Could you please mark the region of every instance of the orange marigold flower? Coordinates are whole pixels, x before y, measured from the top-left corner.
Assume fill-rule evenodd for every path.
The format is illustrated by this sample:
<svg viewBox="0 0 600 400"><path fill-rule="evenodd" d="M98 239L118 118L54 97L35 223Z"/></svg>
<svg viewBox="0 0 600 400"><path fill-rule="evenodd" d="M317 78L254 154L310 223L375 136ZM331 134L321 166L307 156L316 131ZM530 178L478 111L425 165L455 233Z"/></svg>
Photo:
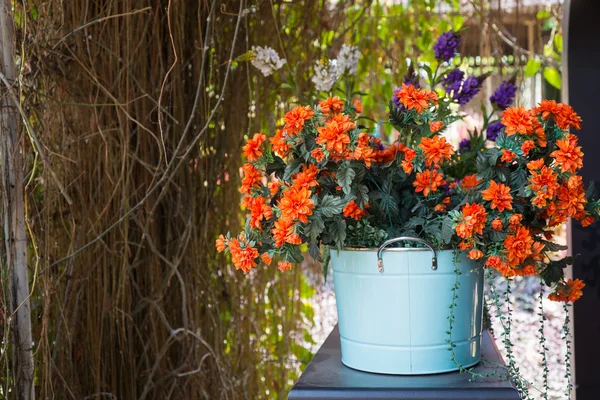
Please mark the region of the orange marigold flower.
<svg viewBox="0 0 600 400"><path fill-rule="evenodd" d="M520 264L532 254L532 250L533 240L528 229L524 227L520 227L514 235L508 235L504 241L504 246L507 253L507 261L510 266L514 267Z"/></svg>
<svg viewBox="0 0 600 400"><path fill-rule="evenodd" d="M476 203L471 204L467 203L461 208L461 215L458 223L455 228L456 232L459 237L467 239L472 237L474 233L481 235L485 226L487 219L485 208L481 205Z"/></svg>
<svg viewBox="0 0 600 400"><path fill-rule="evenodd" d="M537 113L541 113L542 118L546 120L552 115L557 126L565 130L569 128L569 126L579 130L581 126L581 117L575 112L571 106L561 103L557 103L553 100L543 100L535 110Z"/></svg>
<svg viewBox="0 0 600 400"><path fill-rule="evenodd" d="M520 270L521 276L532 276L537 274L538 272L534 265L526 265Z"/></svg>
<svg viewBox="0 0 600 400"><path fill-rule="evenodd" d="M484 255L482 251L477 249L473 249L468 253L467 257L473 260L477 260L483 257Z"/></svg>
<svg viewBox="0 0 600 400"><path fill-rule="evenodd" d="M462 250L468 250L472 249L474 245L474 241L470 239L465 239L467 240L462 240L459 244L459 248Z"/></svg>
<svg viewBox="0 0 600 400"><path fill-rule="evenodd" d="M522 144L521 149L526 156L531 150L535 149L535 144L533 140L527 140Z"/></svg>
<svg viewBox="0 0 600 400"><path fill-rule="evenodd" d="M248 244L244 247L241 246L238 240L234 238L235 239L230 240L229 244L232 261L236 269L241 269L245 272L248 272L257 265L256 260L260 254L256 248L253 248Z"/></svg>
<svg viewBox="0 0 600 400"><path fill-rule="evenodd" d="M532 204L539 208L543 208L547 205L547 201L554 199L560 186L557 180L559 176L552 170L554 169L544 166L540 168L539 172L531 171L531 176L529 180L530 184L528 186L536 195L532 200Z"/></svg>
<svg viewBox="0 0 600 400"><path fill-rule="evenodd" d="M502 155L501 160L502 162L511 163L516 158L516 154L510 150L502 149Z"/></svg>
<svg viewBox="0 0 600 400"><path fill-rule="evenodd" d="M398 143L395 144L384 148L384 149L376 152L376 161L381 163L388 164L395 160L398 153L404 150L399 147ZM379 146L381 144L378 140L374 142ZM406 158L406 153L405 156Z"/></svg>
<svg viewBox="0 0 600 400"><path fill-rule="evenodd" d="M571 106L561 103L559 105L560 109L560 113L555 118L556 123L560 128L565 130L571 127L578 130L581 128L581 124L582 120L580 116L575 112Z"/></svg>
<svg viewBox="0 0 600 400"><path fill-rule="evenodd" d="M427 197L431 193L437 191L438 187L443 185L446 183L443 179L443 175L435 170L426 170L426 171L417 173L416 178L412 185L416 187L415 191L418 193L423 191L423 195Z"/></svg>
<svg viewBox="0 0 600 400"><path fill-rule="evenodd" d="M416 156L416 151L413 149L408 148L404 148L402 151L404 155L404 159L400 162L401 166L406 174L408 174L412 173L414 166L412 162L412 161Z"/></svg>
<svg viewBox="0 0 600 400"><path fill-rule="evenodd" d="M594 216L588 215L581 220L581 224L584 228L585 227L589 226L595 222Z"/></svg>
<svg viewBox="0 0 600 400"><path fill-rule="evenodd" d="M286 261L280 261L278 265L278 269L283 272L286 271L288 271L292 269L292 265L290 262Z"/></svg>
<svg viewBox="0 0 600 400"><path fill-rule="evenodd" d="M509 230L514 231L515 231L520 227L523 216L522 215L517 213L518 214L513 214L509 219Z"/></svg>
<svg viewBox="0 0 600 400"><path fill-rule="evenodd" d="M248 140L247 144L242 148L244 156L248 159L249 162L253 162L258 161L263 154L262 144L266 141L266 136L262 133L256 133L253 138Z"/></svg>
<svg viewBox="0 0 600 400"><path fill-rule="evenodd" d="M482 195L483 199L487 201L491 201L490 209L496 209L496 207L500 213L506 209L512 210L512 197L510 194L510 187L503 184L497 184L495 181L491 180L490 185L488 189L482 191Z"/></svg>
<svg viewBox="0 0 600 400"><path fill-rule="evenodd" d="M436 135L431 138L422 138L421 142L418 147L424 152L426 165L429 167L433 165L438 165L441 161L450 159L450 158L454 153L454 151L451 144L446 143L446 138L438 135Z"/></svg>
<svg viewBox="0 0 600 400"><path fill-rule="evenodd" d="M223 252L226 248L227 244L227 240L224 235L221 234L216 241L216 248L219 253Z"/></svg>
<svg viewBox="0 0 600 400"><path fill-rule="evenodd" d="M263 253L261 256L261 260L267 265L271 265L272 261L272 258L267 254L269 253Z"/></svg>
<svg viewBox="0 0 600 400"><path fill-rule="evenodd" d="M503 225L501 219L497 218L492 221L492 227L495 231L499 231L502 229Z"/></svg>
<svg viewBox="0 0 600 400"><path fill-rule="evenodd" d="M446 197L443 199L443 203L447 205L451 203L451 199L450 197Z"/></svg>
<svg viewBox="0 0 600 400"><path fill-rule="evenodd" d="M279 191L280 187L280 182L278 181L273 181L269 183L269 191L271 195L271 196L275 196Z"/></svg>
<svg viewBox="0 0 600 400"><path fill-rule="evenodd" d="M318 162L320 162L325 158L325 154L323 150L319 147L320 148L316 148L313 150L311 152L312 157Z"/></svg>
<svg viewBox="0 0 600 400"><path fill-rule="evenodd" d="M551 116L559 114L559 106L555 100L543 100L535 109L535 113L541 113L542 119L547 120Z"/></svg>
<svg viewBox="0 0 600 400"><path fill-rule="evenodd" d="M545 248L545 244L540 242L535 241L532 247L532 255L530 256L532 260L537 261L542 261L544 258L543 249Z"/></svg>
<svg viewBox="0 0 600 400"><path fill-rule="evenodd" d="M350 138L347 133L350 130L355 128L356 124L350 120L348 116L337 114L327 121L324 127L317 128L319 134L316 140L316 144L325 144L327 150L334 155L341 156L345 151L347 146L350 142Z"/></svg>
<svg viewBox="0 0 600 400"><path fill-rule="evenodd" d="M291 148L285 141L285 137L283 135L283 130L277 130L275 136L271 137L269 140L272 146L272 150L276 153L281 157L285 158L290 152Z"/></svg>
<svg viewBox="0 0 600 400"><path fill-rule="evenodd" d="M255 197L245 197L242 202L242 207L249 209L250 213L250 220L249 225L253 228L261 230L261 222L263 219L266 220L273 218L273 213L271 207L265 203L265 198L261 196Z"/></svg>
<svg viewBox="0 0 600 400"><path fill-rule="evenodd" d="M556 143L558 149L550 154L561 168L561 172L567 172L576 173L577 170L583 168L583 153L581 150L581 146L577 146L578 139L575 135L569 134L565 139L557 140Z"/></svg>
<svg viewBox="0 0 600 400"><path fill-rule="evenodd" d="M494 255L487 258L485 265L488 267L493 268L500 272L503 276L507 277L510 276L514 276L514 270L510 267L503 261L501 257Z"/></svg>
<svg viewBox="0 0 600 400"><path fill-rule="evenodd" d="M308 166L304 165L302 171L292 176L294 186L299 187L305 187L309 188L311 187L318 186L318 183L316 179L318 172L318 168L313 163Z"/></svg>
<svg viewBox="0 0 600 400"><path fill-rule="evenodd" d="M242 181L242 186L241 184L240 192L244 194L250 194L253 189L259 187L262 179L262 175L260 171L252 164L246 163L242 167L244 174Z"/></svg>
<svg viewBox="0 0 600 400"><path fill-rule="evenodd" d="M423 109L428 107L430 100L434 99L434 98L429 91L421 90L417 88L412 85L407 85L403 83L401 90L396 93L397 98L399 99L403 106L410 110L414 109L417 113L421 113Z"/></svg>
<svg viewBox="0 0 600 400"><path fill-rule="evenodd" d="M434 211L441 212L447 211L446 210L446 205L442 204L438 204L434 207Z"/></svg>
<svg viewBox="0 0 600 400"><path fill-rule="evenodd" d="M532 119L533 131L533 135L537 140L539 147L543 148L547 147L547 140L545 132L543 128L543 127L535 114L532 114L531 121Z"/></svg>
<svg viewBox="0 0 600 400"><path fill-rule="evenodd" d="M429 123L429 127L431 132L434 133L438 132L443 126L444 125L442 121L438 121L434 122Z"/></svg>
<svg viewBox="0 0 600 400"><path fill-rule="evenodd" d="M475 189L482 181L481 179L478 179L476 174L471 174L473 175L468 175L466 176L460 181L460 185L462 189L467 191Z"/></svg>
<svg viewBox="0 0 600 400"><path fill-rule="evenodd" d="M374 149L370 145L370 135L364 132L360 132L358 139L358 144L354 151L353 158L357 160L363 160L366 166L370 167L371 163L377 159L377 155Z"/></svg>
<svg viewBox="0 0 600 400"><path fill-rule="evenodd" d="M324 115L329 115L329 113L338 113L342 111L344 103L338 96L334 96L329 98L326 100L319 102L319 106Z"/></svg>
<svg viewBox="0 0 600 400"><path fill-rule="evenodd" d="M570 279L565 283L559 283L556 289L553 293L548 296L549 299L554 301L569 302L573 302L579 299L583 295L582 290L585 286L585 284L582 280L578 279L574 280Z"/></svg>
<svg viewBox="0 0 600 400"><path fill-rule="evenodd" d="M529 162L527 165L527 168L531 171L536 171L541 169L544 165L544 159L540 159Z"/></svg>
<svg viewBox="0 0 600 400"><path fill-rule="evenodd" d="M585 213L584 209L587 202L583 185L582 177L578 175L573 175L569 177L568 181L559 188L558 193L558 198L556 202L556 206L559 211L564 211L567 217L572 217L580 220L585 217Z"/></svg>
<svg viewBox="0 0 600 400"><path fill-rule="evenodd" d="M289 135L294 136L301 132L304 126L305 121L313 117L314 113L310 106L298 106L285 114L284 119L285 122L284 131L288 133Z"/></svg>
<svg viewBox="0 0 600 400"><path fill-rule="evenodd" d="M284 243L297 244L302 244L302 241L299 235L295 233L295 225L292 221L280 219L275 221L274 226L271 232L274 240L275 240L275 247L280 248Z"/></svg>
<svg viewBox="0 0 600 400"><path fill-rule="evenodd" d="M307 216L312 215L312 211L314 207L314 202L311 198L311 191L306 187L298 187L294 186L284 192L282 199L278 202L278 207L281 211L281 218L285 220L292 221L299 220L305 223L309 222Z"/></svg>
<svg viewBox="0 0 600 400"><path fill-rule="evenodd" d="M363 112L363 107L360 101L358 99L353 102L353 105L357 113L360 114Z"/></svg>
<svg viewBox="0 0 600 400"><path fill-rule="evenodd" d="M508 136L511 136L517 133L528 135L533 133L533 125L530 114L523 106L518 107L510 107L505 110L502 115L501 123L506 127L505 131Z"/></svg>
<svg viewBox="0 0 600 400"><path fill-rule="evenodd" d="M343 211L343 215L346 217L350 217L356 220L360 220L367 214L366 210L368 207L366 203L365 206L365 210L361 209L355 202L356 201L352 200L344 207Z"/></svg>

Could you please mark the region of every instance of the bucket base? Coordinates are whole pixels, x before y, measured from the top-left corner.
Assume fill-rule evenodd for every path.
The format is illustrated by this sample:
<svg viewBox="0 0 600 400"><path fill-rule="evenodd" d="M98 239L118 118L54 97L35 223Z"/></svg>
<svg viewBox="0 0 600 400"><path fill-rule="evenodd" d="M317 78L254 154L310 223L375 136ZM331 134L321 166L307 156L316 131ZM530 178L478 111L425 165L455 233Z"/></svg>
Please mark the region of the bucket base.
<svg viewBox="0 0 600 400"><path fill-rule="evenodd" d="M447 343L436 346L416 347L406 347L378 345L353 341L340 336L342 355L342 363L353 369L374 373L396 375L417 375L434 374L457 371L458 367L450 360ZM456 343L455 356L464 367L469 367L477 364L480 360L479 346L480 336Z"/></svg>

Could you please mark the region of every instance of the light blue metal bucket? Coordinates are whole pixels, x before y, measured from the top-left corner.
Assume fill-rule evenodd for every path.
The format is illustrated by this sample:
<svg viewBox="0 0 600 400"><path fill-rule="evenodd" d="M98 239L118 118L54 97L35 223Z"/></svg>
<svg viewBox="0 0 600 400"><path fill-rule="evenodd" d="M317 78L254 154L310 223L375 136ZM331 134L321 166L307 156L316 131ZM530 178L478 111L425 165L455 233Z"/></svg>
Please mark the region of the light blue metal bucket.
<svg viewBox="0 0 600 400"><path fill-rule="evenodd" d="M483 273L481 264L467 258L462 251L455 263L455 250L435 251L431 248L385 248L394 241L411 240L427 243L418 238L396 238L385 243L378 249L361 249L331 250L331 256L341 341L342 361L347 367L370 372L407 375L440 373L458 370L448 351L449 307L452 300L452 289L456 281L455 266L460 269L457 305L454 310L454 322L451 340L457 345L454 349L457 361L466 367L476 364L480 358L480 339L482 327Z"/></svg>

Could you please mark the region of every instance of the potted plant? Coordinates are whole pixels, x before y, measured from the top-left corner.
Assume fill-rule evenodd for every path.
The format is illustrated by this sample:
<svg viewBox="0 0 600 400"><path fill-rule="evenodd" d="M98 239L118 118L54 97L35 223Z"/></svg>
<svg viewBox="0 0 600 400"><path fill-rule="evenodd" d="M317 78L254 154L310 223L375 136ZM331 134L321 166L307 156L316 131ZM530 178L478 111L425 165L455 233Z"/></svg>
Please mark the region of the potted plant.
<svg viewBox="0 0 600 400"><path fill-rule="evenodd" d="M300 105L285 114L283 125L271 138L257 132L243 148L247 163L243 165L242 205L249 213L243 234L219 236L217 250L229 252L236 268L248 272L262 262L268 265L275 261L282 272L302 261L304 250L327 267L331 259L338 310L343 362L353 368L380 373L412 374L435 373L459 369L463 371L479 361L484 269L497 271L505 276L540 275L551 290L550 299L572 303L580 297L584 282L564 279L564 268L572 258L555 259L555 252L565 248L553 242L554 228L573 217L585 226L598 219L599 202L586 192L579 174L583 156L575 135L568 130L580 128L581 119L570 106L545 100L532 110L511 106L517 90L513 80L503 82L490 99L494 109L485 113L483 126L455 149L441 133L452 123L465 117L459 107L474 98L486 76L467 76L451 63L461 38L456 32L443 33L433 49L438 60L435 70L424 64L417 70L411 69L390 103L390 122L400 134L392 143L386 143L368 132L359 120L363 109L353 90L347 90L345 99L333 95L314 105Z"/></svg>

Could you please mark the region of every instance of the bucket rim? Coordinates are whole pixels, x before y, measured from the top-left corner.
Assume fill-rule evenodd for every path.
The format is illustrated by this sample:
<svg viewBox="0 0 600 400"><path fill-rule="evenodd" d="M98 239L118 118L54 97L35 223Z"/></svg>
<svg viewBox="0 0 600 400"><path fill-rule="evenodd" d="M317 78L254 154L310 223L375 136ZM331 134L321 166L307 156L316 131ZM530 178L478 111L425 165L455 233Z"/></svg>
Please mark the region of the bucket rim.
<svg viewBox="0 0 600 400"><path fill-rule="evenodd" d="M338 249L334 247L330 247L330 251L340 251L363 252L377 252L379 247L345 247L341 249ZM384 253L391 252L416 251L422 251L431 252L431 249L426 247L418 248L391 248L387 247L389 248L385 248ZM437 253L444 252L458 252L462 253L464 250L456 249L435 249Z"/></svg>

